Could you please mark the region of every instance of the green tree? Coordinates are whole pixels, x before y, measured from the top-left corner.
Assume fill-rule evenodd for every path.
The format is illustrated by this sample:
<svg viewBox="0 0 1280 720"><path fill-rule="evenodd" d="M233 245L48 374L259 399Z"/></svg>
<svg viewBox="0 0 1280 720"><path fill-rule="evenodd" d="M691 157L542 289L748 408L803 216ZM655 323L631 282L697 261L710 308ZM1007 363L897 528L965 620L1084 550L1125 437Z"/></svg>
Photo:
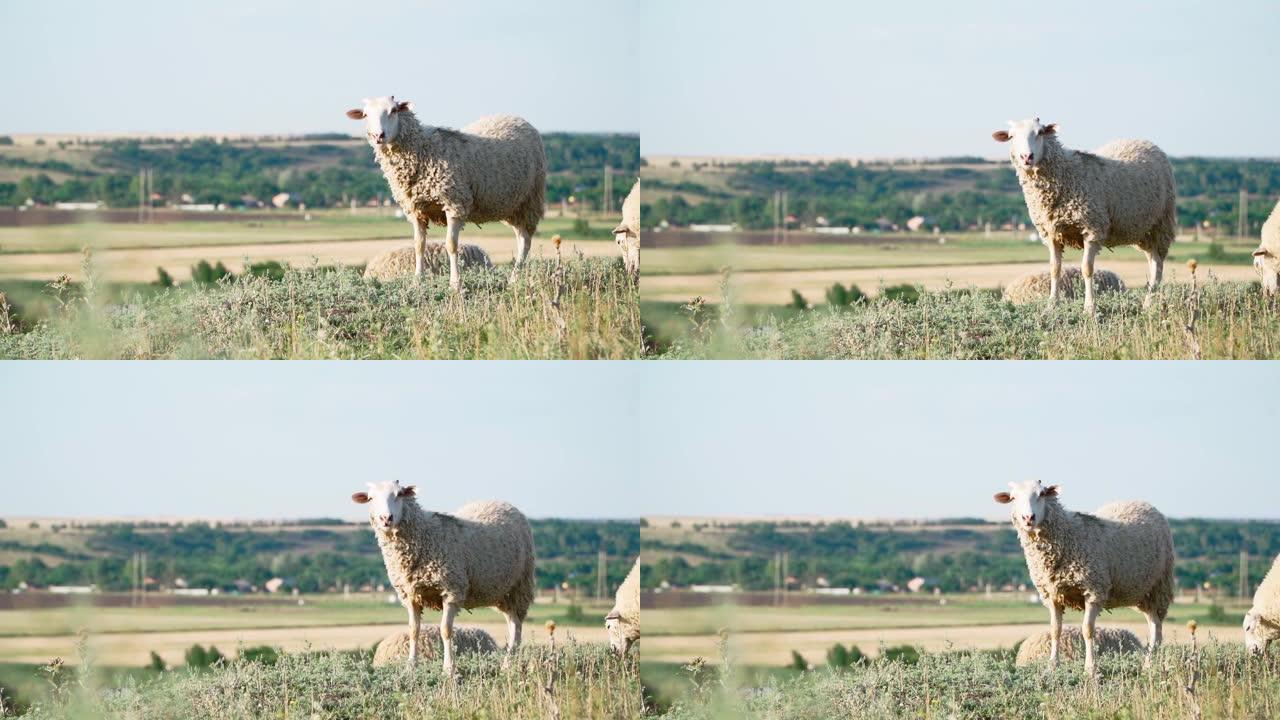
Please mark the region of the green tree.
<svg viewBox="0 0 1280 720"><path fill-rule="evenodd" d="M175 283L171 275L162 267L157 267L157 279L153 284L166 288L170 288L174 287Z"/></svg>
<svg viewBox="0 0 1280 720"><path fill-rule="evenodd" d="M788 667L802 672L807 671L809 667L808 663L802 655L795 650L791 651L792 658Z"/></svg>
<svg viewBox="0 0 1280 720"><path fill-rule="evenodd" d="M166 670L166 665L164 661L155 651L150 651L150 661L146 667L151 670L158 672L162 672Z"/></svg>

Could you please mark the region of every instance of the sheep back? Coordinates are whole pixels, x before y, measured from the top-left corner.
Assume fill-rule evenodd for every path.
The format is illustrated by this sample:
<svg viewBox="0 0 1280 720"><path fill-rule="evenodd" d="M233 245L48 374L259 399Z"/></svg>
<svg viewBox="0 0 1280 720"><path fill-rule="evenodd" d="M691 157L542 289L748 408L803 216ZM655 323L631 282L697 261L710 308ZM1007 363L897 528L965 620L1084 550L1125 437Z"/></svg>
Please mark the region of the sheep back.
<svg viewBox="0 0 1280 720"><path fill-rule="evenodd" d="M1280 628L1280 555L1278 555L1264 579L1255 592L1250 612L1256 615L1273 627Z"/></svg>
<svg viewBox="0 0 1280 720"><path fill-rule="evenodd" d="M1119 652L1141 652L1146 648L1136 635L1127 629L1102 627L1095 627L1095 651L1107 654ZM1020 668L1049 657L1051 649L1050 631L1046 630L1029 635L1019 646L1014 664ZM1084 646L1082 631L1079 627L1073 625L1061 627L1059 654L1060 659L1075 660L1083 658Z"/></svg>
<svg viewBox="0 0 1280 720"><path fill-rule="evenodd" d="M1263 225L1260 244L1258 250L1266 250L1269 254L1260 258L1258 264L1263 271L1274 274L1280 274L1280 202L1278 202Z"/></svg>
<svg viewBox="0 0 1280 720"><path fill-rule="evenodd" d="M1004 289L1003 299L1014 304L1023 304L1047 300L1050 290L1050 277L1048 270L1022 274ZM1082 270L1076 266L1067 266L1062 268L1059 287L1060 294L1067 299L1073 299L1084 295ZM1094 288L1096 293L1113 292L1123 292L1126 288L1121 278L1111 271L1096 269L1094 273Z"/></svg>
<svg viewBox="0 0 1280 720"><path fill-rule="evenodd" d="M610 643L616 648L625 648L640 639L640 561L638 557L615 595L615 604L607 617L619 620L616 627L610 628Z"/></svg>
<svg viewBox="0 0 1280 720"><path fill-rule="evenodd" d="M499 648L490 634L481 628L463 627L455 627L452 632L455 651L459 654L497 652ZM374 667L384 667L406 660L409 655L409 631L403 630L388 636L378 643L375 649L372 663ZM419 633L419 649L421 657L430 660L434 660L440 657L443 647L439 627L434 625L423 625Z"/></svg>
<svg viewBox="0 0 1280 720"><path fill-rule="evenodd" d="M414 247L408 246L385 251L373 257L366 266L363 276L367 279L375 279L384 281L415 274L416 270L416 252ZM427 242L424 247L424 272L431 274L448 274L450 269L447 252L442 242ZM492 268L492 262L486 251L479 246L468 244L460 244L458 250L459 262L461 269Z"/></svg>

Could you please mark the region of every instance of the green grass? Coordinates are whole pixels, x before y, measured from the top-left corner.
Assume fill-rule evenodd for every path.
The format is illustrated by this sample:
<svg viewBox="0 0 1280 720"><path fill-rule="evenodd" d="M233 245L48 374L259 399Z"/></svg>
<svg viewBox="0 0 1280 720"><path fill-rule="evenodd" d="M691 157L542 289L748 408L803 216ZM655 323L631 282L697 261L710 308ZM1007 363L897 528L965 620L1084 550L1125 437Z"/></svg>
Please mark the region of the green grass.
<svg viewBox="0 0 1280 720"><path fill-rule="evenodd" d="M53 316L40 322L18 316L18 331L0 335L0 357L34 359L89 358L124 359L178 358L291 359L441 358L484 359L636 358L641 352L640 318L635 286L617 259L594 259L577 256L562 261L531 259L514 284L508 282L505 267L464 274L466 297L459 301L442 277L407 278L385 283L364 280L353 268L293 269L279 281L242 276L231 282L209 287L187 285L159 292L145 286L109 289L94 283L45 292ZM0 333L7 324L0 315Z"/></svg>
<svg viewBox="0 0 1280 720"><path fill-rule="evenodd" d="M1048 674L1043 665L1015 668L1009 652L953 652L922 655L917 663L877 660L844 671L741 668L730 665L684 667L643 665L641 670L646 692L657 716L674 720L708 720L724 718L806 719L819 717L862 718L1143 718L1149 720L1195 717L1270 718L1280 713L1280 666L1275 657L1247 658L1242 646L1213 644L1195 651L1186 646L1164 646L1150 669L1144 669L1140 654L1103 655L1100 660L1101 679L1095 684L1084 675L1082 664L1066 663Z"/></svg>
<svg viewBox="0 0 1280 720"><path fill-rule="evenodd" d="M1280 312L1275 303L1261 296L1258 283L1208 282L1194 296L1190 284L1164 284L1149 309L1143 308L1143 289L1099 296L1097 320L1084 314L1082 301L1063 302L1051 311L1038 303L1018 306L1002 301L994 292L983 290L922 292L917 302L879 299L839 310L823 306L801 312L778 306L772 314L757 306L744 309L704 306L695 310L666 303L644 303L645 325L660 356L669 359L714 358L783 359L1181 359L1193 357L1193 346L1185 329L1194 303L1200 311L1194 334L1204 359L1272 359L1280 357Z"/></svg>
<svg viewBox="0 0 1280 720"><path fill-rule="evenodd" d="M94 670L90 664L64 670L53 682L44 681L44 687L27 688L30 706L24 718L223 718L232 720L268 717L287 718L499 718L515 720L552 717L577 718L638 718L641 698L635 655L621 660L603 644L567 644L558 648L525 646L505 664L500 654L466 655L458 657L459 681L449 682L437 662L424 662L411 669L403 665L373 669L369 652L286 653L273 664L235 660L204 671L128 672Z"/></svg>

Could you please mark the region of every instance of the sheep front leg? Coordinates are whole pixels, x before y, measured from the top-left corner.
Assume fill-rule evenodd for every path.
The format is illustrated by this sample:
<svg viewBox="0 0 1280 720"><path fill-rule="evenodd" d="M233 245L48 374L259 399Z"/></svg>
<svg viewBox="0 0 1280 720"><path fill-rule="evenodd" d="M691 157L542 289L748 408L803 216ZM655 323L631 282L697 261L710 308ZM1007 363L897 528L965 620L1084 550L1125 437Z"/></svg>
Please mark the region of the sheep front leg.
<svg viewBox="0 0 1280 720"><path fill-rule="evenodd" d="M424 274L425 268L425 260L426 224L416 219L412 223L414 231L415 263L415 276L420 277Z"/></svg>
<svg viewBox="0 0 1280 720"><path fill-rule="evenodd" d="M1050 265L1049 269L1050 279L1050 290L1048 304L1050 308L1056 305L1059 295L1063 247L1060 243L1053 241L1050 246Z"/></svg>
<svg viewBox="0 0 1280 720"><path fill-rule="evenodd" d="M440 631L443 648L443 670L445 675L451 678L455 676L454 657L453 624L458 611L458 603L453 600L445 600L440 625Z"/></svg>
<svg viewBox="0 0 1280 720"><path fill-rule="evenodd" d="M507 622L507 644L506 649L508 653L514 652L521 642L522 624L522 620L513 612L509 612L505 614Z"/></svg>
<svg viewBox="0 0 1280 720"><path fill-rule="evenodd" d="M1095 644L1094 640L1096 620L1101 608L1099 602L1087 598L1082 626L1082 633L1085 649L1085 670L1089 677L1098 678L1098 673L1096 665Z"/></svg>
<svg viewBox="0 0 1280 720"><path fill-rule="evenodd" d="M422 607L420 603L413 602L408 609L409 615L409 654L408 661L411 666L417 663L420 651L420 630Z"/></svg>
<svg viewBox="0 0 1280 720"><path fill-rule="evenodd" d="M1157 650L1162 642L1162 620L1154 610L1143 610L1148 622L1148 643L1146 659L1144 661L1144 666L1149 667Z"/></svg>
<svg viewBox="0 0 1280 720"><path fill-rule="evenodd" d="M1056 668L1059 660L1062 621L1064 609L1063 605L1055 603L1050 606L1051 617L1050 620L1050 644L1049 669Z"/></svg>
<svg viewBox="0 0 1280 720"><path fill-rule="evenodd" d="M1084 306L1085 312L1091 314L1095 312L1094 289L1093 277L1095 260L1100 248L1100 243L1092 241L1085 242L1081 266L1085 295Z"/></svg>
<svg viewBox="0 0 1280 720"><path fill-rule="evenodd" d="M1155 293L1162 279L1162 274L1164 257L1156 251L1147 252L1148 262L1148 274L1147 293L1144 299L1143 307L1150 307Z"/></svg>
<svg viewBox="0 0 1280 720"><path fill-rule="evenodd" d="M465 223L464 219L451 215L447 215L447 231L445 245L449 259L450 269L450 288L461 295L462 289L459 267L458 254L459 236Z"/></svg>

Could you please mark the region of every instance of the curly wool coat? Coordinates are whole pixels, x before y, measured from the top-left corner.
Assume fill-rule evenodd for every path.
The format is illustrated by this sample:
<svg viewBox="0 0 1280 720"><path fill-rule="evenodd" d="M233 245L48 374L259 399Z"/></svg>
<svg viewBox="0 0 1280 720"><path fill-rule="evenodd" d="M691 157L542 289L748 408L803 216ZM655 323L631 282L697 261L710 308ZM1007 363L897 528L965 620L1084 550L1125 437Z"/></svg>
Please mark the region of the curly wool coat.
<svg viewBox="0 0 1280 720"><path fill-rule="evenodd" d="M1003 300L1017 304L1043 301L1049 297L1051 285L1049 270L1026 273L1017 278L1006 287L1003 293ZM1062 296L1068 299L1084 296L1083 274L1079 267L1069 266L1062 269L1059 290ZM1115 273L1106 270L1096 269L1093 278L1095 292L1124 292L1125 284Z"/></svg>
<svg viewBox="0 0 1280 720"><path fill-rule="evenodd" d="M1121 502L1108 504L1091 514L1066 510L1056 496L1045 497L1044 518L1034 531L1016 525L1031 578L1046 605L1059 604L1066 608L1083 610L1088 599L1093 599L1105 609L1133 606L1143 611L1152 611L1163 621L1174 596L1174 552L1171 532L1165 517L1151 505L1143 502Z"/></svg>
<svg viewBox="0 0 1280 720"><path fill-rule="evenodd" d="M1277 556L1267 574L1255 593L1250 613L1256 616L1261 621L1260 632L1263 637L1272 641L1280 640L1280 556Z"/></svg>
<svg viewBox="0 0 1280 720"><path fill-rule="evenodd" d="M396 278L414 275L416 268L416 254L413 246L406 246L386 251L373 257L366 266L363 277L386 281ZM449 274L449 260L442 242L427 242L424 246L424 260L425 272L429 274ZM469 244L460 244L458 250L459 261L462 269L491 268L493 263L484 248Z"/></svg>
<svg viewBox="0 0 1280 720"><path fill-rule="evenodd" d="M372 663L374 667L392 666L409 658L409 632L404 630L392 634L380 641L375 650ZM490 634L483 629L470 627L453 628L453 639L455 651L460 654L492 652L497 652L499 648ZM425 625L419 633L419 646L423 656L428 659L439 658L443 647L439 627L435 625Z"/></svg>
<svg viewBox="0 0 1280 720"><path fill-rule="evenodd" d="M418 219L421 223L443 225L449 213L470 223L501 221L532 235L543 217L546 179L546 163L543 142L537 130L525 120L511 116L492 116L483 118L460 130L424 126L409 109L399 112L399 129L393 141L375 148L375 156L395 199L407 217Z"/></svg>
<svg viewBox="0 0 1280 720"><path fill-rule="evenodd" d="M1119 652L1142 652L1146 648L1136 635L1128 630L1119 628L1095 627L1096 650L1108 654ZM1046 630L1027 637L1018 647L1015 664L1020 667L1049 658L1051 650L1050 632ZM1084 655L1083 635L1080 628L1075 626L1064 626L1061 631L1060 657L1070 660L1082 659Z"/></svg>
<svg viewBox="0 0 1280 720"><path fill-rule="evenodd" d="M1254 254L1255 264L1263 275L1263 289L1269 294L1280 292L1280 203L1277 204L1264 224L1261 233L1261 242Z"/></svg>
<svg viewBox="0 0 1280 720"><path fill-rule="evenodd" d="M625 654L640 638L640 559L638 558L617 591L615 597L615 604L606 618L606 622L612 647L619 652Z"/></svg>
<svg viewBox="0 0 1280 720"><path fill-rule="evenodd" d="M1092 152L1072 150L1064 147L1055 135L1045 136L1041 161L1030 170L1017 162L1013 163L1032 220L1046 245L1058 244L1077 249L1083 248L1085 235L1093 235L1105 247L1133 245L1164 258L1176 235L1175 187L1171 164L1162 150L1150 142L1139 140L1116 140Z"/></svg>
<svg viewBox="0 0 1280 720"><path fill-rule="evenodd" d="M371 520L390 580L404 606L441 610L446 600L451 600L463 608L494 607L523 621L534 597L534 549L531 529L525 516L509 503L496 501L472 502L451 514L423 510L413 498L405 498L401 520L391 528L382 528Z"/></svg>

